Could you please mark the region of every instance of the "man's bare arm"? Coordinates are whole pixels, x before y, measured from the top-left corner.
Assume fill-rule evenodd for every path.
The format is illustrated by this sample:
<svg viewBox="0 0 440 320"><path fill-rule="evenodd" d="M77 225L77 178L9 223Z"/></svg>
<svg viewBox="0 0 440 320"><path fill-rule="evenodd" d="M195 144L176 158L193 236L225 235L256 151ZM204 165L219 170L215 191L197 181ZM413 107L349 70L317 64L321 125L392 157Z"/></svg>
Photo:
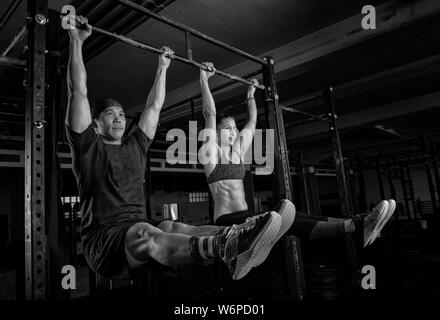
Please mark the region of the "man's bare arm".
<svg viewBox="0 0 440 320"><path fill-rule="evenodd" d="M169 66L170 62L169 56L173 55L175 53L170 49L164 46L164 53L159 56L159 60L156 75L153 86L150 91L147 100L145 108L140 118L138 125L141 130L152 140L154 138L157 128L159 120L160 113L163 106L165 100L166 90L166 72Z"/></svg>
<svg viewBox="0 0 440 320"><path fill-rule="evenodd" d="M69 59L67 71L68 97L68 101L65 122L74 132L81 133L90 125L92 119L91 118L90 105L87 96L87 84L86 86L87 76L83 60L82 51L83 43L91 35L91 28L87 23L87 19L81 16L76 17L80 23L87 26L87 30L71 29L69 31L70 40L69 49Z"/></svg>

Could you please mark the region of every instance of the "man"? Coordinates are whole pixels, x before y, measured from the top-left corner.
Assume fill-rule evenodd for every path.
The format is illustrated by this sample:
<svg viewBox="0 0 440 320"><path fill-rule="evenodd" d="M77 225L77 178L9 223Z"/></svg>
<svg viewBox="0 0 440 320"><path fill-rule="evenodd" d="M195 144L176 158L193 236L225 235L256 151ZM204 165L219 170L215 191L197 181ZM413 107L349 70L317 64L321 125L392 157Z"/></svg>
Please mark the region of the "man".
<svg viewBox="0 0 440 320"><path fill-rule="evenodd" d="M137 268L151 258L167 266L187 265L205 259L218 258L225 262L232 274L233 279L241 279L254 267L262 263L280 235L279 230L284 221L278 213L272 212L249 220L243 224L230 227L204 226L192 226L170 221L155 222L145 220L145 207L143 183L145 170L147 163L147 152L155 135L160 113L165 97L166 74L173 51L164 47L164 53L160 55L155 80L139 122L133 133L127 137L123 137L126 123L124 109L120 103L110 98L102 99L95 103L92 115L87 95L86 72L82 56L82 47L84 42L91 34L91 28L84 17L79 16L78 20L84 29L70 29L70 55L68 67L68 103L65 122L67 134L73 157L73 169L77 182L80 195L82 212L81 235L85 256L91 268L100 275L106 277L127 275L127 270Z"/></svg>

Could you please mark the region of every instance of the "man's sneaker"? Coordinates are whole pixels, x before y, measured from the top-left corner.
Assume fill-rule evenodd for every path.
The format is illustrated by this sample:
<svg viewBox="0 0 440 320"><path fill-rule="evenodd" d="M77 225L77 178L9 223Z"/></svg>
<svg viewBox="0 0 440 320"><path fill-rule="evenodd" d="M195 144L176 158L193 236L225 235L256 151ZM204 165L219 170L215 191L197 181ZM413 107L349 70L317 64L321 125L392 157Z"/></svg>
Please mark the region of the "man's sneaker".
<svg viewBox="0 0 440 320"><path fill-rule="evenodd" d="M357 235L364 248L365 247L370 244L374 236L374 232L376 228L384 219L386 215L389 206L388 201L384 200L378 204L369 212L365 214L358 215L353 219L355 224L355 236Z"/></svg>
<svg viewBox="0 0 440 320"><path fill-rule="evenodd" d="M277 212L270 212L265 214L254 217L239 225L233 225L226 236L226 240L223 259L231 273L234 280L238 280L242 278L255 266L264 262L276 241L280 227L282 223L282 218Z"/></svg>
<svg viewBox="0 0 440 320"><path fill-rule="evenodd" d="M389 198L388 202L389 206L383 219L376 227L372 236L370 240L367 244L367 245L371 245L380 235L380 233L383 228L390 219L392 216L396 208L396 204L395 200Z"/></svg>

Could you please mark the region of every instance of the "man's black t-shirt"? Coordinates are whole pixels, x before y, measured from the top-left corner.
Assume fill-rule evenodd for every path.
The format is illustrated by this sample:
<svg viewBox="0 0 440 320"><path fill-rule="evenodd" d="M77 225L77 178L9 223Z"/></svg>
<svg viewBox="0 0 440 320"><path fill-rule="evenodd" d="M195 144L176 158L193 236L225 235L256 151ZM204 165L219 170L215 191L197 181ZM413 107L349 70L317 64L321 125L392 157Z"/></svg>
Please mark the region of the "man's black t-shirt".
<svg viewBox="0 0 440 320"><path fill-rule="evenodd" d="M152 142L138 126L131 135L122 139L121 145L105 144L101 138L90 125L85 131L80 134L76 133L66 126L67 136L72 151L73 165L73 171L78 185L81 202L82 220L82 233L86 234L101 226L141 220L145 221L145 197L143 184L147 159L147 152Z"/></svg>
<svg viewBox="0 0 440 320"><path fill-rule="evenodd" d="M94 243L88 258L89 263L102 265L108 263L104 258L114 250L120 250L121 243L124 239L121 231L116 233L115 229L125 230L136 222L146 221L145 197L143 184L147 159L147 152L152 142L138 126L128 137L123 138L120 145L105 144L102 139L90 125L87 129L80 134L73 131L66 125L67 136L71 149L73 161L73 170L78 186L82 212L81 233L85 252L90 246L86 243L95 241L99 238L99 248ZM99 259L99 263L91 261ZM99 255L103 257L90 257Z"/></svg>

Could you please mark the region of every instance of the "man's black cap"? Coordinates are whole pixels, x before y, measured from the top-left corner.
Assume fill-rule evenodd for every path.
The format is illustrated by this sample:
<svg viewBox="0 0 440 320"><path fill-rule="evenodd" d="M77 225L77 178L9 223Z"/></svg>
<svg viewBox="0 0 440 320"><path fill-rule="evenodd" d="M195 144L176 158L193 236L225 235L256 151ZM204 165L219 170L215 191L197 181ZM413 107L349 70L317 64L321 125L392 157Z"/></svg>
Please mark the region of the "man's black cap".
<svg viewBox="0 0 440 320"><path fill-rule="evenodd" d="M121 108L124 109L122 105L117 101L111 98L103 98L96 101L93 106L93 111L92 113L93 119L97 119L99 116L99 114L107 108L109 107L116 106Z"/></svg>

